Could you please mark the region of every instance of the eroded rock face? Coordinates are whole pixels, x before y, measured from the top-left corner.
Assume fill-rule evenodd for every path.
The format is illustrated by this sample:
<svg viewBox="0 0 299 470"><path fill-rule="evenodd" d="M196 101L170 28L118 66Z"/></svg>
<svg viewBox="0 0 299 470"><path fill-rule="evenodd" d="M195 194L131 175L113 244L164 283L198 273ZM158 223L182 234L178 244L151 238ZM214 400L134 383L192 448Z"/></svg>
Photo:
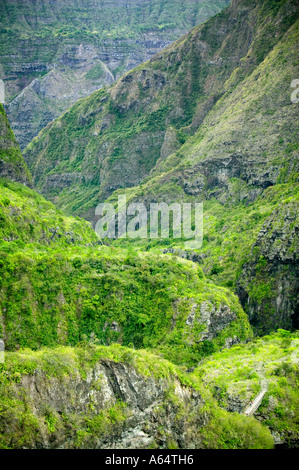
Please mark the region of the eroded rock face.
<svg viewBox="0 0 299 470"><path fill-rule="evenodd" d="M38 434L32 441L33 448L75 448L77 433L73 423L77 421L79 428L85 419L91 420L104 410L108 410L118 403L124 403L123 418L108 430L104 427L99 433L95 432L80 444L84 448L147 448L152 444L158 444L159 448L167 447L170 438L180 448L192 447L199 444L199 436L196 443L191 431L194 426L201 428L208 418L200 410L205 401L193 390L183 386L176 380L172 384L166 379L145 378L138 373L133 366L108 360L102 360L86 373L84 380L77 371L70 375L66 375L62 378L52 377L48 378L44 372L35 370L34 374L23 377L18 389L20 394L26 395L29 408L40 421L40 429ZM59 423L50 434L43 424L43 417L50 415L56 417ZM170 387L176 398L176 404L170 399L165 399ZM183 405L185 410L180 417L176 417L178 410ZM186 425L192 412L195 416L191 420L191 424ZM7 422L7 433L12 423ZM64 422L61 416L67 417Z"/></svg>
<svg viewBox="0 0 299 470"><path fill-rule="evenodd" d="M100 58L99 50L94 46L86 44L67 46L57 56L55 63L47 66L47 72L44 76L35 79L14 99L6 106L7 113L21 148L24 149L29 142L50 122L56 118L77 101L101 87L111 84L114 80L114 75Z"/></svg>
<svg viewBox="0 0 299 470"><path fill-rule="evenodd" d="M177 5L170 9L169 2L132 0L123 1L115 0L106 0L90 3L85 0L65 2L57 1L39 5L26 1L21 5L14 0L4 0L0 23L4 30L0 37L0 44L6 44L0 55L0 70L1 78L5 78L7 91L7 113L22 150L33 139L45 125L59 116L78 100L90 94L97 89L110 84L124 73L147 60L197 24L206 20L229 4L228 0L213 0L209 6L199 0L188 1L188 11L182 10L174 19L173 12ZM7 25L13 28L13 41L7 33Z"/></svg>
<svg viewBox="0 0 299 470"><path fill-rule="evenodd" d="M20 150L19 146L12 131L4 110L2 105L0 102L0 177L9 179L30 186L32 183L31 176Z"/></svg>
<svg viewBox="0 0 299 470"><path fill-rule="evenodd" d="M299 216L298 203L294 201L279 206L267 219L259 233L256 241L252 248L249 262L244 265L238 284L238 294L245 310L248 314L251 322L259 332L268 332L274 328L283 328L287 329L299 327L298 281L299 275L297 256L299 248Z"/></svg>

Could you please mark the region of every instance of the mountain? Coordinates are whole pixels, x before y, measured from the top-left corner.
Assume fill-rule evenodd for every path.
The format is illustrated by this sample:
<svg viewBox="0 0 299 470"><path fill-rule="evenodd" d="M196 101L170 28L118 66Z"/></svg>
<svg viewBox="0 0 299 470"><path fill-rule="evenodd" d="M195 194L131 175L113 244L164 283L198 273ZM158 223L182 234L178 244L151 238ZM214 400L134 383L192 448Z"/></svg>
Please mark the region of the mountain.
<svg viewBox="0 0 299 470"><path fill-rule="evenodd" d="M7 351L22 347L38 348L43 346L68 345L75 346L85 336L95 335L100 343L118 342L140 348L145 347L158 350L168 358L191 365L209 352L251 338L252 330L236 296L227 289L218 287L206 279L201 269L193 262L180 259L174 260L169 255L159 254L155 256L140 253L127 249L110 249L102 244L88 222L79 218L67 217L33 190L3 177L0 181L1 292L0 301L2 316L3 337Z"/></svg>
<svg viewBox="0 0 299 470"><path fill-rule="evenodd" d="M252 75L259 65L262 73L262 63L294 23L298 15L297 3L293 1L273 2L269 0L252 2L236 1L228 8L200 26L141 66L126 74L115 84L109 88L98 91L81 100L60 118L50 124L26 149L25 158L32 172L36 188L67 212L93 218L95 207L99 201L103 202L114 190L139 184L150 172L156 164L171 154L176 155L176 162L181 157L175 153L199 129L205 135L204 119L212 109L218 109L223 101L217 102L225 95L224 99ZM284 99L288 101L288 110L292 113L280 122L287 130L290 122L289 135L295 126L293 119L296 107L290 101L292 74L298 73L292 61L283 72L286 77ZM233 146L239 145L239 140L226 144L224 139L223 148L229 156L235 154ZM275 108L267 101L265 113L261 118L265 125ZM294 150L291 143L286 141L278 148L282 151L286 148L290 158ZM253 89L258 99L266 83L259 80L260 90ZM276 144L271 137L264 152L270 152ZM246 119L240 105L240 121ZM276 172L271 179L278 178ZM256 167L253 162L252 172ZM273 86L269 80L268 86Z"/></svg>
<svg viewBox="0 0 299 470"><path fill-rule="evenodd" d="M166 447L183 448L188 445L208 449L218 440L220 446L223 439L230 440L231 429L240 430L239 447L273 448L273 439L269 430L243 416L233 416L220 408L210 392L201 387L196 379L190 381L186 373L165 359L171 359L185 370L210 353L252 339L252 330L236 296L229 291L210 282L195 263L160 253L154 256L128 249L109 248L101 244L88 222L79 218L67 217L32 189L6 178L0 178L0 270L1 274L0 311L0 335L5 346L5 362L0 363L0 448L109 447L113 446ZM1 121L1 128L13 135L6 118ZM157 422L153 427L146 424L153 420ZM165 438L160 433L161 425L165 431ZM94 395L92 407L89 398ZM216 424L220 415L222 424ZM195 417L191 424L190 413Z"/></svg>
<svg viewBox="0 0 299 470"><path fill-rule="evenodd" d="M3 110L0 122L0 135L6 135L5 146L15 148L16 159L6 156L7 169L0 180L0 448L201 449L270 449L276 447L298 447L298 318L298 196L296 102L291 99L291 84L297 73L298 10L294 1L240 0L113 84L84 98L37 136L25 152L37 188L58 203L59 208L29 186L25 180L16 180L23 167L23 178L30 176ZM148 207L151 202L204 202L204 234L201 248L186 247L184 238L99 240L90 223L76 214L94 220L94 206L101 200L116 205L119 194L125 194L129 202L142 202Z"/></svg>
<svg viewBox="0 0 299 470"><path fill-rule="evenodd" d="M98 0L91 2L87 0L73 0L66 2L58 0L51 2L44 0L38 2L9 0L2 0L0 7L0 76L6 82L6 110L14 131L22 149L31 141L46 124L56 118L78 100L95 90L111 83L126 71L146 60L197 24L203 22L226 6L229 0L213 0L208 2L204 0L165 1L157 0Z"/></svg>
<svg viewBox="0 0 299 470"><path fill-rule="evenodd" d="M118 194L126 193L128 201L149 203L160 201L171 202L204 201L204 242L199 254L185 253L182 245L172 240L165 251L179 253L200 263L206 276L226 287L232 288L238 294L244 308L257 332L266 333L276 328L296 328L298 324L298 270L297 266L298 238L298 149L297 103L291 101L291 82L298 73L298 7L295 1L248 1L234 1L231 6L191 32L143 65L125 75L115 84L80 101L59 119L48 126L27 148L25 156L38 189L68 213L79 214L95 221L95 206L106 199L115 204Z"/></svg>

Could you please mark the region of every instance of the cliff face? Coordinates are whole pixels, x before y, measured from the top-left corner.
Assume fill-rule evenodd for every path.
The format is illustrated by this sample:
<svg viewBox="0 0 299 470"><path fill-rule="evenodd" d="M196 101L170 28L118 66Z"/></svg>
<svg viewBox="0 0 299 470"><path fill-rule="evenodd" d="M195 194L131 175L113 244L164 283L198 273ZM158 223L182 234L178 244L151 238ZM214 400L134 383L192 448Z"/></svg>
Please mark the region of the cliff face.
<svg viewBox="0 0 299 470"><path fill-rule="evenodd" d="M288 201L284 204L278 206L266 220L259 233L256 241L253 245L250 254L250 260L244 265L237 287L239 296L252 324L257 327L257 331L262 334L278 328L299 329L298 283L299 273L298 269L299 231L299 210L298 203L294 201Z"/></svg>
<svg viewBox="0 0 299 470"><path fill-rule="evenodd" d="M114 204L119 190L126 192L128 200L145 202L204 201L206 214L204 241L200 261L206 275L237 291L257 330L265 331L278 326L288 328L297 324L297 308L293 298L296 293L297 274L291 263L280 260L274 261L263 282L268 287L250 295L250 286L258 279L252 266L248 275L251 253L263 224L272 212L274 221L288 198L297 206L298 174L298 151L296 119L298 104L291 101L291 82L298 73L298 4L293 1L283 2L260 1L254 2L236 1L227 9L170 46L146 63L125 75L108 89L98 91L76 104L63 116L49 125L26 150L26 157L38 189L67 211L94 220L94 207L108 197ZM237 286L243 267L248 276L244 293ZM297 243L298 231L292 230L292 243ZM279 293L288 285L284 299ZM285 250L288 244L286 237L281 242ZM274 290L268 297L269 282ZM274 305L274 296L280 307Z"/></svg>
<svg viewBox="0 0 299 470"><path fill-rule="evenodd" d="M15 138L7 118L2 104L0 104L0 177L23 183L30 186L32 183L32 179L29 171L21 153L19 146Z"/></svg>
<svg viewBox="0 0 299 470"><path fill-rule="evenodd" d="M17 153L4 158L3 177L0 181L0 269L1 275L0 310L0 333L4 340L6 351L22 347L38 348L42 346L71 344L76 345L85 336L94 337L102 344L118 343L161 350L164 355L181 363L194 364L198 358L212 350L229 346L233 337L236 343L251 338L252 334L247 318L235 296L227 290L216 287L206 279L201 270L190 261L174 260L165 255L158 254L154 257L120 250L114 250L102 245L89 223L84 220L65 216L39 194L25 186L11 180L20 177L26 178L26 168L19 149ZM0 131L10 145L15 142L4 113ZM5 158L8 158L7 171Z"/></svg>
<svg viewBox="0 0 299 470"><path fill-rule="evenodd" d="M154 0L140 1L142 0L114 1L109 0L90 2L85 0L66 2L61 1L49 2L44 0L40 2L5 0L0 5L0 24L2 29L0 36L0 76L6 82L7 105L6 110L14 131L22 149L34 138L43 127L61 114L79 99L90 94L94 90L110 84L123 73L145 61L197 24L203 22L226 6L229 0L214 0L208 3L201 0L168 1Z"/></svg>
<svg viewBox="0 0 299 470"><path fill-rule="evenodd" d="M273 440L269 431L252 418L230 414L220 409L210 393L195 379L178 370L174 365L143 351L134 351L114 345L108 348L89 346L85 347L45 350L41 353L8 354L4 368L0 372L0 397L5 409L0 415L0 446L6 448L52 448L67 449L74 448L117 449L170 449L221 448L224 441L226 448L273 448ZM15 365L20 365L20 373L16 372Z"/></svg>
<svg viewBox="0 0 299 470"><path fill-rule="evenodd" d="M50 433L41 420L41 430L36 439L32 439L31 448L73 448L79 446L83 448L145 449L154 445L164 449L172 442L182 449L191 446L200 446L200 435L194 430L202 428L209 419L201 410L205 402L200 395L193 390L182 385L178 379L170 380L165 379L145 378L130 365L107 360L102 360L89 370L84 380L78 372L61 380L54 377L49 380L44 373L38 372L24 377L20 384L30 402L34 415L41 418L45 412L52 413L54 424ZM167 400L167 395L173 386L173 400ZM60 416L71 417L72 424L64 421ZM83 428L81 434L76 427L73 419L77 420L77 426ZM93 432L86 432L85 427L90 421L89 430L93 428ZM176 419L178 412L183 406L185 411ZM188 422L188 415L193 415L192 424ZM11 432L9 422L5 432ZM17 439L15 434L13 440Z"/></svg>

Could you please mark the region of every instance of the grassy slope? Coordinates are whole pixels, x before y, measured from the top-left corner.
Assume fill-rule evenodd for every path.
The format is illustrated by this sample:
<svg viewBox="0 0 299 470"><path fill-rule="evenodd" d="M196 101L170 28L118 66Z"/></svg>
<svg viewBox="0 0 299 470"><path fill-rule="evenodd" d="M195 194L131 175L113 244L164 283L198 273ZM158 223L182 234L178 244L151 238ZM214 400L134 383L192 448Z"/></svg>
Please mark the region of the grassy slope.
<svg viewBox="0 0 299 470"><path fill-rule="evenodd" d="M3 238L16 238L19 222L22 241L4 241L1 246L2 294L1 306L8 347L28 346L36 349L41 345L74 344L83 339L85 349L87 337L107 344L114 341L122 341L125 345L150 348L177 363L196 364L199 359L223 346L226 337L235 335L240 329L244 339L251 334L237 299L227 290L213 285L193 263L166 256L139 255L129 250L102 247L96 253L94 248L75 247L66 249L69 240L65 230L71 226L88 244L93 242L92 236L85 225L54 212L52 206L34 193L16 184L4 182L3 187L2 211L11 228L3 230ZM242 390L248 399L258 390L252 368L261 363L270 377L271 385L270 391L277 402L273 410L264 401L265 424L284 434L285 427L297 433L297 418L291 411L298 399L291 389L294 385L296 370L283 364L286 351L279 351L280 336L264 339L254 345L239 346L230 352L218 352L209 365L208 359L201 363L192 375L184 378L180 375L182 382L202 389L202 375L207 374L207 386L213 391L214 384L228 384L233 392ZM270 214L278 203L293 196L291 182L294 176L287 166L280 184L265 191L252 205L236 204L236 195L242 191L241 181L232 181L231 199L225 207L212 198L207 202L209 227L204 249L211 254L212 267L206 259L203 267L218 281L225 284L226 266L219 258L216 230L226 228L228 244L225 256L231 266L228 270L230 285L234 283L237 265L245 259L234 259L240 246L245 248L254 237L265 216ZM44 415L37 419L30 408L17 398L15 385L24 375L33 373L36 368L43 369L49 376L58 374L64 357L74 362L74 367L78 369L77 353L72 347L55 350L9 353L7 363L0 366L5 378L1 399L7 403L1 412L4 422L11 418L16 424L15 440L11 443L10 436L2 438L2 447L30 445L43 425L49 435L64 425L64 417ZM207 408L211 419L202 432L203 447L236 448L272 447L273 443L266 429L257 424L256 420L224 412L209 398ZM186 328L185 322L192 304L206 299L230 305L238 314L241 321L215 340L197 345L195 341L201 331ZM159 361L140 351L134 352L113 345L109 348L100 347L98 355L125 362L133 356L139 358L145 354L147 367L154 362L155 371ZM49 232L44 238L43 234L49 220L53 224L57 221L62 239L49 240ZM125 417L120 409L108 410L102 417L109 427L118 415L121 422ZM87 426L84 416L79 428L83 433L102 432L101 422L98 428ZM27 234L32 218L41 228L31 229L32 235ZM120 332L108 327L116 320L123 328ZM24 199L31 207L27 218L24 212ZM228 363L232 367L234 383L226 370ZM176 328L171 331L171 319L175 313ZM22 210L16 211L22 215L15 218L13 214L19 205ZM276 366L274 361L282 359L282 364ZM219 213L223 219L217 228ZM288 349L291 345L285 344L282 349ZM146 190L152 188L149 180ZM134 188L130 195L136 196ZM239 365L248 362L244 368ZM289 154L295 150L292 146ZM197 144L195 135L193 143Z"/></svg>
<svg viewBox="0 0 299 470"><path fill-rule="evenodd" d="M229 400L233 397L242 401L246 407L261 389L261 381L267 384L268 388L257 414L258 418L273 431L278 432L285 436L287 442L291 445L291 441L298 439L299 429L298 423L299 419L298 412L299 406L298 382L299 376L298 363L299 357L298 353L299 339L298 333L293 333L283 330L260 338L249 344L242 346L234 346L229 350L214 355L202 361L194 372L194 376L200 379L217 399L221 406L229 408Z"/></svg>
<svg viewBox="0 0 299 470"><path fill-rule="evenodd" d="M162 182L169 179L173 182L184 169L189 170L195 168L197 177L202 175L207 179L204 169L200 164L216 164L236 154L242 156L240 175L231 181L224 181L225 195L221 194L221 179L212 185L205 181L205 187L198 196L210 199L215 196L221 203L238 201L250 202L250 192L259 187L259 177L265 188L274 183L295 182L298 176L297 159L298 151L296 114L297 110L290 100L290 83L298 71L297 51L299 35L299 22L297 22L248 78L232 89L230 85L234 80L234 75L224 84L227 92L221 97L207 116L196 134L183 145L177 154L173 154L154 169L153 174L146 182L152 192L158 197L165 194ZM146 189L143 184L142 191Z"/></svg>
<svg viewBox="0 0 299 470"><path fill-rule="evenodd" d="M126 191L128 201L140 201L193 202L204 201L204 243L198 253L200 262L206 275L222 285L236 289L242 269L246 263L255 260L257 268L250 281L246 280L246 293L257 306L262 306L263 318L256 321L261 333L279 327L290 327L291 323L275 317L276 302L281 284L280 274L273 271L274 261L264 259L259 263L259 254L255 245L259 232L273 219L271 231L283 240L276 240L277 247L281 243L281 253L292 235L292 245L288 249L296 252L298 245L298 218L294 214L298 213L298 127L296 117L297 108L290 100L290 84L298 69L298 60L296 54L298 42L298 21L251 74L232 90L227 83L228 90L212 109L197 132L178 151L159 163L141 185ZM281 214L287 214L289 209L289 215L285 218L295 217L287 229L279 235ZM169 244L180 253L184 252L184 243L169 239ZM146 244L140 241L140 247L157 250L161 249L155 240ZM296 276L294 269L286 264L284 268L286 278ZM118 194L124 192L119 190L110 197L108 201L116 202ZM122 247L128 242L116 241ZM239 161L234 162L234 156L238 157ZM296 296L295 290L290 296Z"/></svg>
<svg viewBox="0 0 299 470"><path fill-rule="evenodd" d="M0 181L1 291L1 312L3 335L7 349L26 346L37 348L43 345L69 344L74 345L85 335L93 335L103 344L118 341L138 347L160 348L166 356L182 362L192 363L216 348L223 347L227 338L236 337L243 340L252 335L247 319L238 302L237 298L226 289L215 286L205 278L201 270L191 262L172 259L167 255L149 256L132 251L109 249L104 246L95 248L100 242L94 232L86 221L65 216L41 196L25 186L4 179ZM229 319L205 341L201 337L206 328L202 321L202 304L209 312L227 306L232 312ZM191 311L195 314L192 325L185 324Z"/></svg>

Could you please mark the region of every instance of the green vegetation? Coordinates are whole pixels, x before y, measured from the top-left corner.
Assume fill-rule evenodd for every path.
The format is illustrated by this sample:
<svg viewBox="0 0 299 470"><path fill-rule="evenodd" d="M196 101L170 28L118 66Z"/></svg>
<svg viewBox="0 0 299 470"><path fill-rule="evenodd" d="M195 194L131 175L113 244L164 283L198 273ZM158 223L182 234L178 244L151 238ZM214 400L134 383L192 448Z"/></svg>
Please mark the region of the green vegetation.
<svg viewBox="0 0 299 470"><path fill-rule="evenodd" d="M296 6L292 0L250 2L241 0L191 32L146 63L126 74L113 86L92 93L44 129L25 151L37 188L70 215L66 216L52 204L5 172L13 158L7 159L0 185L0 335L5 340L5 363L0 365L0 448L55 447L87 448L116 447L132 437L130 433L138 428L138 446L153 448L274 448L274 441L289 447L298 445L298 351L299 347L298 324L298 176L296 110L290 99L290 82L298 72ZM129 201L204 202L204 240L200 250L185 249L184 240L99 240L85 220L71 217L80 214L91 220L98 200L116 203L118 195L125 192ZM255 417L244 416L244 410L263 388L266 392ZM162 13L156 27L162 31L172 27ZM15 140L2 111L8 146ZM72 29L58 27L57 37L72 38ZM256 334L270 333L254 340L252 325ZM118 37L119 30L110 32L112 38ZM20 152L17 161L25 168ZM102 73L97 67L90 74ZM155 9L151 21L159 13Z"/></svg>
<svg viewBox="0 0 299 470"><path fill-rule="evenodd" d="M30 173L25 163L14 135L7 118L2 104L0 102L0 177L7 177L17 181L26 183L30 185L32 180Z"/></svg>
<svg viewBox="0 0 299 470"><path fill-rule="evenodd" d="M24 248L25 244L32 244L32 247L42 245L58 245L60 249L71 244L84 245L100 243L98 238L88 222L78 218L66 217L62 212L58 211L53 204L46 200L33 190L23 185L8 180L4 178L0 180L0 227L1 249L8 252L13 252L18 250Z"/></svg>
<svg viewBox="0 0 299 470"><path fill-rule="evenodd" d="M133 366L139 377L147 382L147 387L155 387L156 382L162 390L163 401L154 409L162 418L165 413L174 413L176 425L181 426L188 420L188 438L200 448L273 448L273 440L268 430L254 419L235 414L230 414L220 408L210 394L199 382L172 364L143 350L135 351L115 344L108 347L82 344L75 348L60 347L54 350L44 349L34 352L27 350L7 354L5 364L0 365L0 391L1 403L0 426L5 432L0 434L0 448L36 447L36 442L51 447L63 442L65 447L65 432L68 437L67 448L89 448L112 439L128 427L134 410L134 406L119 399L104 406L100 400L102 388L107 386L104 372L100 379L94 371L105 370L106 361L124 364L129 371ZM192 413L181 394L180 387L190 387L205 400L196 413ZM40 395L33 398L26 384L38 379ZM55 400L52 394L59 389L69 391L60 397L59 412L55 408ZM163 432L163 428L152 437L151 448L160 447L156 440ZM167 435L167 448L178 448L173 438ZM81 395L82 405L79 404L75 385L81 383ZM93 402L84 400L84 393L88 394L93 389ZM80 415L69 411L70 407L74 410L81 406ZM145 422L142 429L149 431ZM37 416L34 410L37 406L39 411ZM87 381L87 376L94 378ZM9 424L14 422L14 429Z"/></svg>
<svg viewBox="0 0 299 470"><path fill-rule="evenodd" d="M179 363L194 365L202 357L225 346L227 338L236 337L241 341L253 336L248 321L237 299L230 291L207 280L198 266L191 262L158 253L154 255L135 251L131 248L119 249L104 246L86 221L65 216L49 202L28 187L2 178L0 182L0 250L1 292L0 297L1 329L5 339L6 350L13 350L20 347L38 348L42 346L70 345L74 346L86 338L92 338L99 344L109 344L115 342L158 351L167 358ZM210 329L207 318L228 308L224 322ZM203 317L202 308L206 311Z"/></svg>
<svg viewBox="0 0 299 470"><path fill-rule="evenodd" d="M271 430L284 436L287 444L298 439L299 430L298 423L299 397L298 390L299 370L298 366L299 358L299 334L279 329L278 332L268 335L242 346L238 345L234 346L228 350L217 353L202 361L192 374L200 379L203 383L212 393L222 407L229 409L232 398L240 402L243 409L253 400L261 388L261 382L268 388L258 412L258 417L264 425L268 426Z"/></svg>
<svg viewBox="0 0 299 470"><path fill-rule="evenodd" d="M174 256L183 256L187 253L198 255L197 259L206 276L218 285L235 288L243 265L255 254L260 252L255 248L252 254L252 248L263 225L272 214L293 202L296 209L299 196L298 183L293 184L289 183L269 187L253 202L233 205L229 202L223 205L214 198L204 202L204 228L203 245L199 250L185 250L184 241L172 239L156 240L120 239L113 242L113 246L124 247L132 245L140 249L157 253L163 250L173 248L175 251ZM129 200L139 199L142 191L145 197L148 190L147 186L143 185L127 192ZM117 199L118 191L108 200L114 203ZM196 202L193 198L187 196L183 202ZM268 263L265 259L264 263L265 269ZM296 244L296 238L292 242ZM165 189L163 185L161 192ZM277 222L282 220L277 218Z"/></svg>
<svg viewBox="0 0 299 470"><path fill-rule="evenodd" d="M125 345L133 344L137 348L144 347L161 351L165 357L179 363L196 364L201 357L224 346L227 338L237 336L241 341L251 336L251 330L236 297L226 289L214 285L203 277L195 264L180 259L174 260L168 255L148 256L124 250L118 250L102 247L97 250L93 248L69 248L66 252L63 244L46 249L37 249L36 244L22 249L19 244L5 243L1 246L1 275L2 279L1 306L7 349L12 350L18 346L36 349L41 346L54 346L58 344L76 345L84 337L94 336L98 343L107 344L117 341ZM198 342L209 331L206 321L202 319L201 308L203 304L209 312L228 306L231 312L224 324L208 335L211 341ZM195 316L193 325L185 324L192 310Z"/></svg>

